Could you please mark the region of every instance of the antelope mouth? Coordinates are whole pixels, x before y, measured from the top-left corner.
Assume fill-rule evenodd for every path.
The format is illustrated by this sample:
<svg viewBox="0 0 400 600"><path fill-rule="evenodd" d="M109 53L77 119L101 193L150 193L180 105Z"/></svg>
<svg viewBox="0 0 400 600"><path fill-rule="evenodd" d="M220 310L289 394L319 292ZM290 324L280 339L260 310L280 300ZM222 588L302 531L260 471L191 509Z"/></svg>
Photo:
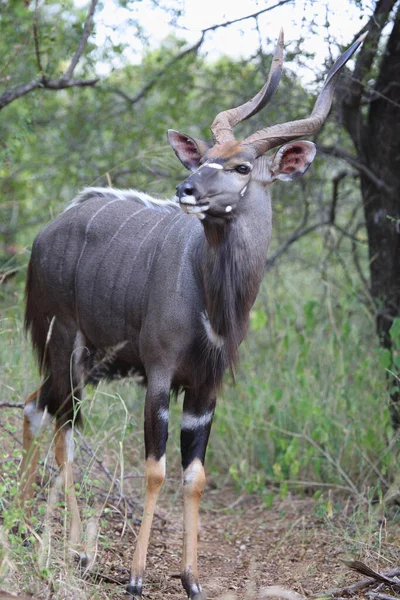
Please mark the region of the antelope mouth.
<svg viewBox="0 0 400 600"><path fill-rule="evenodd" d="M184 212L188 214L194 214L198 215L207 211L210 207L210 202L206 201L202 202L198 202L193 196L188 196L184 198L180 198L176 196L175 198Z"/></svg>

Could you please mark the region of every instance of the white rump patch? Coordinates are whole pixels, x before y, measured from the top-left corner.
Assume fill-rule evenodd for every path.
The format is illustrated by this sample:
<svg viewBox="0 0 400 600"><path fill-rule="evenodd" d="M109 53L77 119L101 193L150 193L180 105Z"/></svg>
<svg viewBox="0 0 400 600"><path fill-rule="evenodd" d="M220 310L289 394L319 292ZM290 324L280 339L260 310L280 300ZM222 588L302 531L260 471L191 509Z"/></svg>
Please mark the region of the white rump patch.
<svg viewBox="0 0 400 600"><path fill-rule="evenodd" d="M52 419L51 415L48 413L47 408L44 411L37 407L35 401L31 401L25 406L24 410L24 414L28 419L30 424L30 428L33 436L36 437L51 423Z"/></svg>
<svg viewBox="0 0 400 600"><path fill-rule="evenodd" d="M66 208L64 212L79 204L92 199L115 200L133 202L139 202L145 205L147 208L169 212L174 209L178 208L176 201L167 199L156 199L143 192L132 189L122 190L114 188L90 187L82 190L72 201Z"/></svg>
<svg viewBox="0 0 400 600"><path fill-rule="evenodd" d="M207 425L212 421L213 417L213 411L211 411L199 416L194 415L190 413L183 413L182 416L181 429L186 430L194 430L198 428L203 427Z"/></svg>
<svg viewBox="0 0 400 600"><path fill-rule="evenodd" d="M224 341L223 337L219 336L213 329L209 320L207 313L203 312L201 315L201 317L207 337L211 344L213 344L216 348L220 349L224 345Z"/></svg>

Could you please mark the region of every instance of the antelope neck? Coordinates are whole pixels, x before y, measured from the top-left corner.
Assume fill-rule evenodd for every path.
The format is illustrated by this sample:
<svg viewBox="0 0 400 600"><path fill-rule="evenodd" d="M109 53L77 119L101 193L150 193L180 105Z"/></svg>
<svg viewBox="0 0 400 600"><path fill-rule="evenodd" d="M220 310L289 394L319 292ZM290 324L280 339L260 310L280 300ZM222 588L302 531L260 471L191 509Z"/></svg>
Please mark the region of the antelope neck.
<svg viewBox="0 0 400 600"><path fill-rule="evenodd" d="M213 331L225 341L224 345L230 369L237 360L237 350L246 333L250 310L255 300L263 275L268 243L268 238L271 226L271 211L268 193L264 191L261 185L253 182L251 191L246 198L245 205L239 209L233 219L226 220L224 224L214 224L206 219L203 224L205 232L201 253L201 274L205 297L206 310Z"/></svg>

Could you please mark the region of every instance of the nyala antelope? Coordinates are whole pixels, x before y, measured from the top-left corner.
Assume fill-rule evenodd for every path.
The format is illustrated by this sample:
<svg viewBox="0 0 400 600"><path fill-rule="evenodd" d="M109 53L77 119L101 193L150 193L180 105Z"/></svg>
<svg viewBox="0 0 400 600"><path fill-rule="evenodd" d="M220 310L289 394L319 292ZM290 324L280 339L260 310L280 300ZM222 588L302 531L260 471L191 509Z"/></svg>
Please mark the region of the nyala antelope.
<svg viewBox="0 0 400 600"><path fill-rule="evenodd" d="M204 461L218 393L225 370L233 370L238 357L238 348L248 329L249 315L262 280L271 231L271 205L268 186L276 180L293 181L302 175L313 160L317 149L311 141L291 141L317 132L328 115L339 71L363 41L363 35L334 63L309 118L266 127L241 141L235 139L232 128L264 107L277 89L281 77L283 58L283 33L277 43L268 80L255 97L239 107L218 113L211 127L213 140L210 144L174 130L168 130L168 140L178 158L191 173L177 188L173 201L156 200L141 192L108 188L85 188L65 211L37 235L33 245L26 286L26 327L30 332L43 378L40 388L27 398L24 414L21 496L23 505L32 498L38 458L37 444L32 444L51 420L55 423L55 455L70 517L70 548L79 549L82 562L91 561L81 545L81 523L74 490L72 470L74 450L72 425L80 423L80 412L75 410L84 384L108 377L139 375L147 389L144 408L145 466L146 489L143 516L132 564L127 592L136 598L141 597L150 531L157 498L164 479L170 393L184 391L181 437L184 529L181 580L189 599L205 600L197 568L197 539L199 502L205 487ZM265 152L283 144L272 157Z"/></svg>

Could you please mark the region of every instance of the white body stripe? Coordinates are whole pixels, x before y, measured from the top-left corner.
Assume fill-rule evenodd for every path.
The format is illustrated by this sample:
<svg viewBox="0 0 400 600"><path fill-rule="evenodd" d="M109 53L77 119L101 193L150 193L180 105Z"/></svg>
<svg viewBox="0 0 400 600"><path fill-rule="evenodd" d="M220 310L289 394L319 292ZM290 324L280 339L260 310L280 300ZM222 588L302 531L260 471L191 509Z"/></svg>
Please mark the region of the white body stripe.
<svg viewBox="0 0 400 600"><path fill-rule="evenodd" d="M160 408L157 414L159 419L164 421L167 422L168 422L169 418L169 413L168 409L164 408Z"/></svg>
<svg viewBox="0 0 400 600"><path fill-rule="evenodd" d="M44 428L52 422L52 418L48 412L47 409L44 411L38 408L35 401L33 401L28 403L25 407L24 411L24 415L28 418L30 425L31 433L35 437L42 432Z"/></svg>
<svg viewBox="0 0 400 600"><path fill-rule="evenodd" d="M225 210L226 213L228 213L232 211L232 206L230 205L228 205Z"/></svg>
<svg viewBox="0 0 400 600"><path fill-rule="evenodd" d="M194 430L198 428L203 427L207 425L212 421L213 417L213 410L202 415L198 416L188 413L183 412L182 416L181 429L186 430Z"/></svg>
<svg viewBox="0 0 400 600"><path fill-rule="evenodd" d="M207 335L208 340L217 348L221 348L224 344L224 339L215 332L212 327L207 314L203 312L201 316L205 331Z"/></svg>

